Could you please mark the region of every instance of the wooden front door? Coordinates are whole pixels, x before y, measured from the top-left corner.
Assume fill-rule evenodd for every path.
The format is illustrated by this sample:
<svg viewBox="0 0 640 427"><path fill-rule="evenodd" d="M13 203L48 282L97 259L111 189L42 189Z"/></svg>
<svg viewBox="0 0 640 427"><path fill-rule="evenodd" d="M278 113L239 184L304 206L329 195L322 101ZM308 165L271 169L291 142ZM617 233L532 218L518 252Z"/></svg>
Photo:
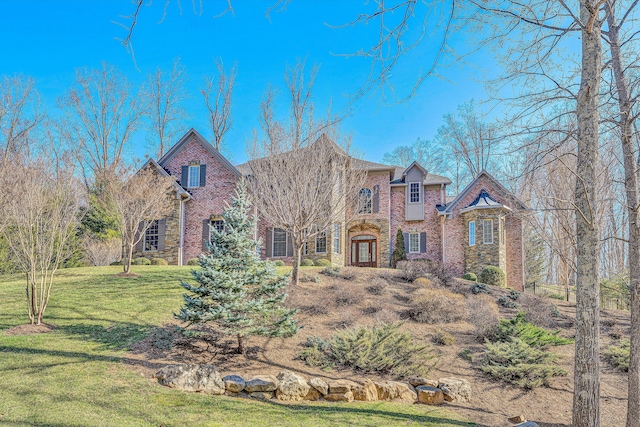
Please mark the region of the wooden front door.
<svg viewBox="0 0 640 427"><path fill-rule="evenodd" d="M362 267L377 267L377 242L374 236L357 236L352 239L351 246L351 265Z"/></svg>

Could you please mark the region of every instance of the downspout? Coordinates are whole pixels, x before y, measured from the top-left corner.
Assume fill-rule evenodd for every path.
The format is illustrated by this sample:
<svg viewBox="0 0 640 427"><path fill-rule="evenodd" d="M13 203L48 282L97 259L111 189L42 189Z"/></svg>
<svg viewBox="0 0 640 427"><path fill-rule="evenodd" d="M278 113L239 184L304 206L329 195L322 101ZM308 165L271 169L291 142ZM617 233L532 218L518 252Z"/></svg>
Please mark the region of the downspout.
<svg viewBox="0 0 640 427"><path fill-rule="evenodd" d="M388 187L389 191L388 210L389 230L388 243L389 241L388 254L388 265L391 269L392 265L392 242L393 232L391 228L391 215L392 189L390 183Z"/></svg>
<svg viewBox="0 0 640 427"><path fill-rule="evenodd" d="M184 207L185 201L181 196L180 205L180 239L178 255L178 265L183 265L183 259L184 237Z"/></svg>
<svg viewBox="0 0 640 427"><path fill-rule="evenodd" d="M444 265L446 261L445 250L445 215L441 215L441 237L442 257L442 264Z"/></svg>

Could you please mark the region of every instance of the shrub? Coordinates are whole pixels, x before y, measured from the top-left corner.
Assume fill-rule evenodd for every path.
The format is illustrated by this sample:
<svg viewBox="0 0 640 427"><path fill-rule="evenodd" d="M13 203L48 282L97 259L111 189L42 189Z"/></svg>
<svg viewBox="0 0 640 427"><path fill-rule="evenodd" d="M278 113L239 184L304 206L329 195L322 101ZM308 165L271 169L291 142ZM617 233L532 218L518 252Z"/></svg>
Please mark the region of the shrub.
<svg viewBox="0 0 640 427"><path fill-rule="evenodd" d="M512 299L508 296L500 296L497 300L498 304L502 305L503 307L510 308L518 308L518 304Z"/></svg>
<svg viewBox="0 0 640 427"><path fill-rule="evenodd" d="M486 284L482 283L475 283L470 286L470 289L472 293L477 295L478 294L483 293L490 294L490 292L489 288Z"/></svg>
<svg viewBox="0 0 640 427"><path fill-rule="evenodd" d="M308 275L304 274L300 276L300 282L307 282L320 283L321 281L319 276L315 275Z"/></svg>
<svg viewBox="0 0 640 427"><path fill-rule="evenodd" d="M274 262L272 263L276 266L280 267L285 265L284 261L282 260L277 260L273 261Z"/></svg>
<svg viewBox="0 0 640 427"><path fill-rule="evenodd" d="M374 279L370 286L367 287L366 290L369 293L375 295L382 295L385 293L387 284L384 280L377 278L379 279Z"/></svg>
<svg viewBox="0 0 640 427"><path fill-rule="evenodd" d="M486 266L482 271L478 279L481 282L490 285L502 287L506 287L506 276L504 272L499 267L491 266Z"/></svg>
<svg viewBox="0 0 640 427"><path fill-rule="evenodd" d="M368 315L372 316L379 312L382 309L378 306L366 306L368 307L364 307L361 311L364 315Z"/></svg>
<svg viewBox="0 0 640 427"><path fill-rule="evenodd" d="M458 356L472 363L473 363L474 359L474 355L472 351L469 349L464 349L458 353Z"/></svg>
<svg viewBox="0 0 640 427"><path fill-rule="evenodd" d="M417 277L419 278L415 279L413 283L421 287L431 287L432 285L432 281L424 277Z"/></svg>
<svg viewBox="0 0 640 427"><path fill-rule="evenodd" d="M630 339L622 339L619 345L614 345L610 346L603 351L605 360L613 366L619 370L624 372L628 372L629 368L630 358Z"/></svg>
<svg viewBox="0 0 640 427"><path fill-rule="evenodd" d="M466 314L466 306L462 295L452 293L443 289L434 289L424 288L416 291L411 297L410 301L412 306L409 310L409 316L414 320L421 323L427 323L431 324L438 323L451 323L463 319Z"/></svg>
<svg viewBox="0 0 640 427"><path fill-rule="evenodd" d="M477 282L478 279L476 274L472 273L467 273L463 275L462 278L463 279L471 281Z"/></svg>
<svg viewBox="0 0 640 427"><path fill-rule="evenodd" d="M321 274L331 277L338 277L340 274L340 268L338 267L327 266L320 271Z"/></svg>
<svg viewBox="0 0 640 427"><path fill-rule="evenodd" d="M119 261L115 261L109 264L111 266L120 266L122 265L122 261L121 260Z"/></svg>
<svg viewBox="0 0 640 427"><path fill-rule="evenodd" d="M481 341L494 334L496 328L499 322L499 312L498 307L491 297L487 295L479 295L476 297L470 298L466 301L468 314L468 322L472 324L475 328L475 337Z"/></svg>
<svg viewBox="0 0 640 427"><path fill-rule="evenodd" d="M427 272L443 286L451 286L456 283L455 278L456 276L451 268L439 261L429 261L428 259L427 263Z"/></svg>
<svg viewBox="0 0 640 427"><path fill-rule="evenodd" d="M147 258L143 257L138 257L133 260L133 264L136 265L151 265L151 261Z"/></svg>
<svg viewBox="0 0 640 427"><path fill-rule="evenodd" d="M349 306L358 304L364 300L364 290L359 286L351 284L342 284L331 288L335 291L335 304L338 306Z"/></svg>
<svg viewBox="0 0 640 427"><path fill-rule="evenodd" d="M449 333L444 331L438 330L435 334L432 339L433 342L439 345L446 346L454 345L455 343L455 338Z"/></svg>
<svg viewBox="0 0 640 427"><path fill-rule="evenodd" d="M195 266L199 265L199 259L197 258L192 258L188 260L187 265L191 266Z"/></svg>
<svg viewBox="0 0 640 427"><path fill-rule="evenodd" d="M300 311L310 315L325 315L329 313L329 310L326 304L322 303L317 303L315 304L302 306L300 307Z"/></svg>
<svg viewBox="0 0 640 427"><path fill-rule="evenodd" d="M308 340L306 349L298 355L304 362L311 366L334 367L345 369L352 369L367 373L376 373L396 376L400 377L408 375L426 375L435 365L435 357L428 346L414 343L410 334L399 330L401 323L392 323L369 327L361 327L339 331L326 341L316 338Z"/></svg>
<svg viewBox="0 0 640 427"><path fill-rule="evenodd" d="M331 266L331 262L329 260L325 259L319 259L315 261L315 266L324 267L329 267Z"/></svg>
<svg viewBox="0 0 640 427"><path fill-rule="evenodd" d="M396 245L392 254L392 267L397 268L398 262L406 260L406 250L404 242L404 237L401 228L398 228L396 236Z"/></svg>
<svg viewBox="0 0 640 427"><path fill-rule="evenodd" d="M558 336L560 330L554 331L550 331L532 324L526 320L525 313L521 311L513 318L509 320L505 319L500 321L491 340L497 342L506 342L514 339L518 339L524 342L531 347L544 347L548 345L558 345L571 344L573 340Z"/></svg>
<svg viewBox="0 0 640 427"><path fill-rule="evenodd" d="M567 375L567 371L555 365L550 364L560 356L542 349L534 348L519 338L515 338L509 341L493 343L487 342L485 346L485 355L483 362L482 371L496 378L526 389L549 385L549 380L553 377Z"/></svg>
<svg viewBox="0 0 640 427"><path fill-rule="evenodd" d="M525 294L520 295L519 300L521 305L521 309L525 312L525 317L527 321L537 326L549 328L555 326L557 320L561 315L556 305L541 297L531 294Z"/></svg>
<svg viewBox="0 0 640 427"><path fill-rule="evenodd" d="M163 266L167 266L168 264L168 263L165 259L161 258L153 258L151 261L151 265Z"/></svg>
<svg viewBox="0 0 640 427"><path fill-rule="evenodd" d="M358 277L358 273L357 268L353 267L346 267L339 270L340 272L339 276L343 279L349 281L351 281Z"/></svg>
<svg viewBox="0 0 640 427"><path fill-rule="evenodd" d="M408 282L412 282L419 277L424 276L428 274L428 266L426 262L422 261L413 260L411 261L399 261L397 264L397 268L400 272L400 278Z"/></svg>
<svg viewBox="0 0 640 427"><path fill-rule="evenodd" d="M300 265L301 266L305 267L314 266L314 264L313 260L306 258L301 260Z"/></svg>
<svg viewBox="0 0 640 427"><path fill-rule="evenodd" d="M550 292L547 296L548 298L557 299L555 300L560 300L564 301L565 300L565 296L561 294L551 293Z"/></svg>

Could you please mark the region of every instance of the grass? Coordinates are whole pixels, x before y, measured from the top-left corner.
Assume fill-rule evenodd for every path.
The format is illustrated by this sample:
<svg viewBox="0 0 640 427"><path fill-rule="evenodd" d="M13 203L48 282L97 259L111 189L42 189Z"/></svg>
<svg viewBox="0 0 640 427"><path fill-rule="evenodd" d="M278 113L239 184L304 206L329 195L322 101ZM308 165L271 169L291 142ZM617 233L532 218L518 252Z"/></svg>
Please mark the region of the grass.
<svg viewBox="0 0 640 427"><path fill-rule="evenodd" d="M179 285L180 279L190 279L190 267L133 266L132 271L140 275L132 278L117 278L120 267L68 269L59 271L44 320L58 328L47 334L25 336L5 335L4 330L28 321L24 305L24 281L21 275L0 276L0 379L0 426L164 426L273 425L284 426L327 425L331 426L352 425L373 426L382 425L471 426L446 410L420 405L407 405L384 402L349 404L321 403L280 404L276 401L264 402L181 392L163 387L137 373L129 364L142 362L127 358L126 348L146 335L150 329L172 319L172 313L179 309L183 290Z"/></svg>

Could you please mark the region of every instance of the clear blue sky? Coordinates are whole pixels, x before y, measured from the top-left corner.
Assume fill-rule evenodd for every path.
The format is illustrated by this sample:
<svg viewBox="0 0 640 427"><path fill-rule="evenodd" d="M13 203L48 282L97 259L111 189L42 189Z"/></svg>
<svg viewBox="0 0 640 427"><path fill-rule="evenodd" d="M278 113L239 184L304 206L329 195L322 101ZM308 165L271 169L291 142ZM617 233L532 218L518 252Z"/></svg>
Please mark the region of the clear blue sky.
<svg viewBox="0 0 640 427"><path fill-rule="evenodd" d="M143 7L133 40L138 71L129 55L116 39L124 36L125 31L113 23L134 10L130 0L29 0L2 0L0 4L0 35L3 41L3 53L0 57L0 74L24 74L35 78L44 103L50 109L55 108L55 100L72 85L75 69L82 67L98 68L103 60L114 65L136 86L158 67L169 70L174 59L179 56L186 69L189 97L187 109L191 116L187 125L209 137L204 105L198 90L205 76L215 71L214 59L221 58L228 67L237 61L238 73L234 95L233 115L234 125L228 135L226 152L236 164L245 161L245 144L258 124L258 107L268 83L283 89L285 64L294 64L298 58L307 58L308 65L315 62L322 66L313 92L317 111L324 111L330 100L336 112L346 105L346 95L356 92L369 70L369 62L364 58L336 56L335 53L348 53L371 46L376 29L373 25L342 29L333 29L324 24L340 24L352 21L361 11L374 6L364 0L342 1L315 1L293 0L284 11L272 14L269 22L264 13L275 1L233 1L235 13L213 18L226 7L226 0L205 1L202 15L193 13L191 0L182 0L182 15L175 0L170 3L165 21L159 24L165 0L155 0L151 7ZM459 66L443 70L446 79L428 79L411 101L401 104L380 101L379 92L361 99L352 106L352 114L343 122L343 130L352 134L355 146L369 160L380 161L384 153L399 145L408 145L418 138L429 139L434 136L443 115L467 100L485 98L483 86L474 80L482 77L481 70ZM421 69L430 66L436 38L424 40L421 48L403 59L392 78L398 93L404 93L413 84ZM136 155L144 154L144 135L138 135L134 142ZM286 100L283 92L279 104L284 107Z"/></svg>

